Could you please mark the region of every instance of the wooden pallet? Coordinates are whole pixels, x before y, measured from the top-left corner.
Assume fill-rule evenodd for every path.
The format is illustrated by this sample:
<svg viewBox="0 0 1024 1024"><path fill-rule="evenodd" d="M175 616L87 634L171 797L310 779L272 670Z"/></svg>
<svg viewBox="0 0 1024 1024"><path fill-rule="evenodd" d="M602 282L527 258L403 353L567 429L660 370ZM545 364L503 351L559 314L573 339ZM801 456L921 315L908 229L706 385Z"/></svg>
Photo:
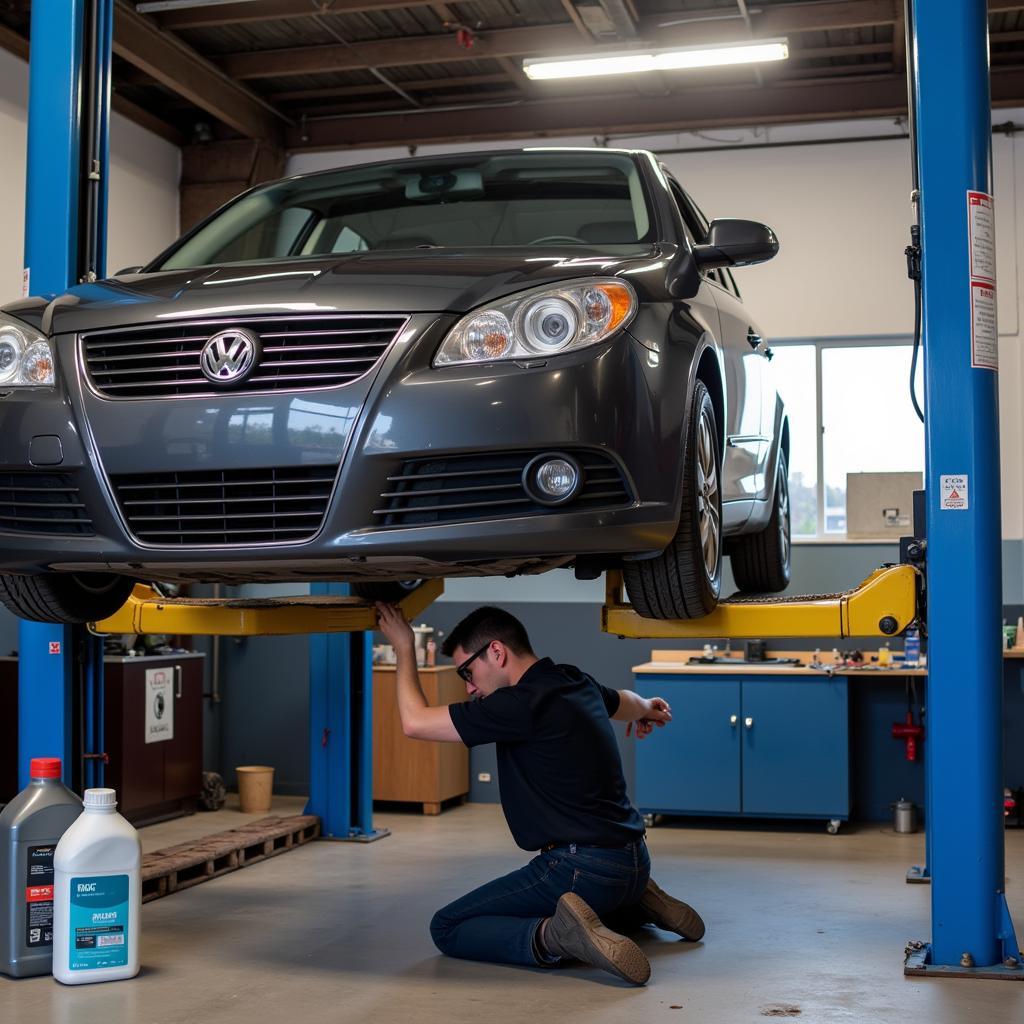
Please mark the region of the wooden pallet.
<svg viewBox="0 0 1024 1024"><path fill-rule="evenodd" d="M141 871L143 903L148 902L201 883L285 852L320 837L320 818L311 814L284 817L270 816L243 826L150 853L143 857Z"/></svg>

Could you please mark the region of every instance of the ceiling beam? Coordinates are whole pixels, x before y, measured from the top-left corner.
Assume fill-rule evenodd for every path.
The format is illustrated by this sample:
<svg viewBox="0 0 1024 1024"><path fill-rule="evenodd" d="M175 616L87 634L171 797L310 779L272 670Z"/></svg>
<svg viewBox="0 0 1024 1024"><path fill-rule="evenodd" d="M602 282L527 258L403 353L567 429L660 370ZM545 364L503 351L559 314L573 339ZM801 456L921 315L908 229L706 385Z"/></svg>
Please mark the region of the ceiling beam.
<svg viewBox="0 0 1024 1024"><path fill-rule="evenodd" d="M369 83L358 85L279 91L267 95L276 103L303 102L310 100L337 98L392 92L389 88L378 83ZM438 79L422 79L402 81L400 86L408 92L433 91L441 89L473 87L498 83L508 83L510 76L504 72L469 76L456 76Z"/></svg>
<svg viewBox="0 0 1024 1024"><path fill-rule="evenodd" d="M156 15L157 21L162 28L176 31L181 29L221 27L229 25L316 17L325 14L342 14L430 6L438 0L323 0L319 3L312 0L249 0L249 2L229 3L169 11Z"/></svg>
<svg viewBox="0 0 1024 1024"><path fill-rule="evenodd" d="M115 3L113 49L115 54L151 76L155 80L245 136L256 139L281 140L285 117L274 112L252 91L227 77L220 69L171 34L164 32L150 20L138 14L123 0Z"/></svg>
<svg viewBox="0 0 1024 1024"><path fill-rule="evenodd" d="M234 53L217 58L231 78L250 79L429 63L443 63L501 57L550 56L580 51L578 31L571 23L480 32L470 50L457 45L453 35L421 36L369 41L346 46L332 44ZM839 0L827 3L789 4L766 9L753 20L759 35L766 36L894 23L897 0ZM649 19L640 26L645 37L656 39L660 45L686 45L749 40L749 33L744 22L697 22L665 26L671 15L660 15L658 19Z"/></svg>
<svg viewBox="0 0 1024 1024"><path fill-rule="evenodd" d="M323 14L344 14L429 6L436 0L298 0L250 0L244 3L231 3L165 12L157 16L158 23L164 28L173 30L217 27L236 24L308 18ZM989 0L989 9L991 13L1024 10L1024 0ZM722 8L710 8L679 12L697 22L703 17L722 14ZM902 0L892 0L893 12L881 21L864 21L860 24L880 24L895 20L902 7ZM812 7L865 6L859 3L820 3L796 5L805 8ZM762 15L752 15L756 31L763 31L759 20L769 11L764 11ZM572 0L561 0L568 14L573 18ZM669 20L669 14L661 15L661 20Z"/></svg>
<svg viewBox="0 0 1024 1024"><path fill-rule="evenodd" d="M288 146L293 150L420 144L504 138L508 139L581 134L641 134L702 129L905 115L907 96L904 76L892 75L865 82L822 82L811 89L774 86L696 89L661 97L645 97L641 104L634 95L615 94L602 97L562 98L556 101L523 101L481 108L334 118L307 122L303 129L289 130ZM996 71L992 74L992 99L995 106L1010 106L1024 103L1024 70Z"/></svg>

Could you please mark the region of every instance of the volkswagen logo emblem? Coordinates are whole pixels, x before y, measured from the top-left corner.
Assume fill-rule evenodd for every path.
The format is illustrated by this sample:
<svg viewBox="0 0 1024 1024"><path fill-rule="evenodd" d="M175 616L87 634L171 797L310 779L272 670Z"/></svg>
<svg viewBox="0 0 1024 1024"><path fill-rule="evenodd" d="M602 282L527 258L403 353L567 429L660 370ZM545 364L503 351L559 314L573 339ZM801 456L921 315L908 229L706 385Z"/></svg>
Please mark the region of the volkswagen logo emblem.
<svg viewBox="0 0 1024 1024"><path fill-rule="evenodd" d="M258 337L248 330L238 328L221 331L209 338L202 350L200 357L201 370L208 379L219 384L237 384L247 379L256 367L260 352L260 345Z"/></svg>

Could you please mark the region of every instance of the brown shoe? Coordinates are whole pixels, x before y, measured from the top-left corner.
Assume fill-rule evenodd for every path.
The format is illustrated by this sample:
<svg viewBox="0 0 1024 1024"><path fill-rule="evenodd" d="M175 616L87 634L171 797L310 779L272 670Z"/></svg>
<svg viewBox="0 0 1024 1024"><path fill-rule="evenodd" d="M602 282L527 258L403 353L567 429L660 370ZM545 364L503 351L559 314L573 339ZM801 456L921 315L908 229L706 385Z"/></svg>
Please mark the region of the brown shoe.
<svg viewBox="0 0 1024 1024"><path fill-rule="evenodd" d="M646 889L640 900L640 907L654 925L662 930L674 932L688 941L698 941L705 935L705 924L697 912L687 904L667 894L650 878Z"/></svg>
<svg viewBox="0 0 1024 1024"><path fill-rule="evenodd" d="M580 897L572 892L560 896L554 915L548 919L543 935L543 948L550 954L578 960L600 968L636 985L642 985L648 981L651 971L649 961L636 943L604 926L595 911Z"/></svg>

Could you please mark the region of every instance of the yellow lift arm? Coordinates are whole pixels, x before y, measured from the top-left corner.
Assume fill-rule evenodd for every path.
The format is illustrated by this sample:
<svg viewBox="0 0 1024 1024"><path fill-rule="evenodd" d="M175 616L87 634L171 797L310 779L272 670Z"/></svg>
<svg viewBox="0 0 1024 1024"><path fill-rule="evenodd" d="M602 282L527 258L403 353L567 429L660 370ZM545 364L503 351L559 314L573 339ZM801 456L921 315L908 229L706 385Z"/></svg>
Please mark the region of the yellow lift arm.
<svg viewBox="0 0 1024 1024"><path fill-rule="evenodd" d="M619 571L608 571L606 578L606 602L602 612L602 629L609 634L633 638L767 638L892 636L901 633L917 619L920 571L911 565L896 565L876 570L856 588L839 594L769 598L734 599L722 601L709 616L691 620L660 620L641 617L625 600L622 576Z"/></svg>
<svg viewBox="0 0 1024 1024"><path fill-rule="evenodd" d="M358 597L305 597L295 596L272 598L163 598L150 587L138 584L126 604L109 618L88 624L93 633L190 635L257 636L372 631L377 628L377 612L372 604ZM443 580L429 580L398 602L405 618L410 621L419 615L444 592Z"/></svg>

